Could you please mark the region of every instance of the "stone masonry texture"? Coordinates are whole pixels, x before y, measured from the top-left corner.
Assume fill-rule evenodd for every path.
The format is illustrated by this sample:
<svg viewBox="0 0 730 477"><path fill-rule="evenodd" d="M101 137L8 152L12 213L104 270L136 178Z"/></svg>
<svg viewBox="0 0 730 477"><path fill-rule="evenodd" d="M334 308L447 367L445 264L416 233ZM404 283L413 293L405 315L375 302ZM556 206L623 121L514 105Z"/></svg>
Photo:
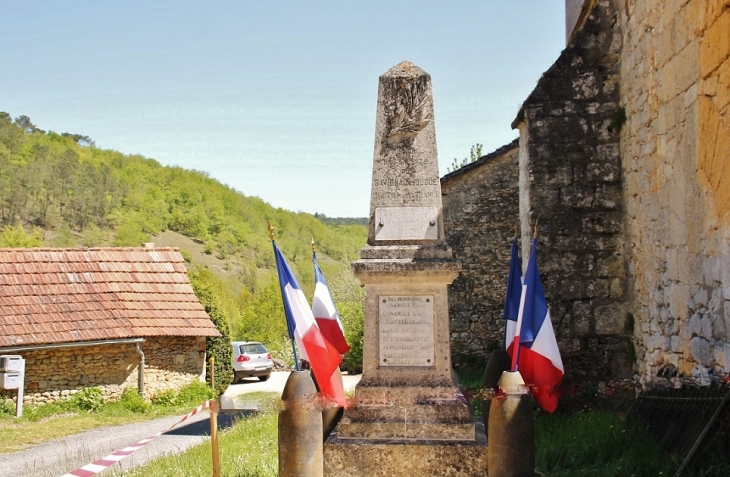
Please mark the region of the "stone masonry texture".
<svg viewBox="0 0 730 477"><path fill-rule="evenodd" d="M445 176L441 183L444 208L444 222L447 242L451 247L455 256L462 264L462 271L459 276L449 287L449 307L452 359L455 367L468 367L483 366L492 350L501 346L504 326L502 313L510 255L511 240L519 230L518 143L515 141Z"/></svg>
<svg viewBox="0 0 730 477"><path fill-rule="evenodd" d="M15 353L23 356L26 361L26 370L24 404L38 404L54 402L71 396L83 388L100 387L106 400L119 399L124 388L130 386L136 389L140 357L134 344L113 344L98 346L23 351ZM145 397L152 397L169 389L178 390L193 381L204 379L205 365L205 337L152 337L140 344L145 356ZM15 398L16 391L2 391L2 396Z"/></svg>
<svg viewBox="0 0 730 477"><path fill-rule="evenodd" d="M623 0L618 11L623 43L620 69L621 105L625 107L627 121L621 132L624 220L627 232L631 304L637 325L634 332L639 374L643 384L649 384L668 368L679 375L706 382L714 374L730 371L730 197L730 2L726 0Z"/></svg>
<svg viewBox="0 0 730 477"><path fill-rule="evenodd" d="M615 2L605 0L598 3L579 32L573 35L568 45L524 103L520 114L512 125L520 129L519 177L522 256L527 257L534 227L538 223L538 264L568 380L600 380L612 377L631 377L633 370L633 350L631 340L631 319L627 302L627 266L623 222L622 175L618 126L614 124L621 115L619 100L619 70L622 41Z"/></svg>

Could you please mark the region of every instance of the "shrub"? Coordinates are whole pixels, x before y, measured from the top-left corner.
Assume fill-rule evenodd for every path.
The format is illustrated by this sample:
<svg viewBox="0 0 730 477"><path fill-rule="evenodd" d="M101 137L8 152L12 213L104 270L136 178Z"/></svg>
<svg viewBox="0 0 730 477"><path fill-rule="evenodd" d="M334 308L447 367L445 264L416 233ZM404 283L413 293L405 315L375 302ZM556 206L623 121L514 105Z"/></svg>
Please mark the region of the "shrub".
<svg viewBox="0 0 730 477"><path fill-rule="evenodd" d="M139 393L138 390L132 387L125 387L120 400L124 409L136 413L144 413L150 410L150 406Z"/></svg>
<svg viewBox="0 0 730 477"><path fill-rule="evenodd" d="M72 402L78 409L90 412L96 412L100 410L104 403L102 390L97 387L93 387L89 388L84 388L75 394L73 395Z"/></svg>
<svg viewBox="0 0 730 477"><path fill-rule="evenodd" d="M178 397L176 392L172 389L168 389L164 391L155 395L151 399L151 404L165 407L168 406L174 406L178 404Z"/></svg>
<svg viewBox="0 0 730 477"><path fill-rule="evenodd" d="M10 415L14 415L16 411L16 404L12 399L8 398L0 398L0 415L4 415L6 414Z"/></svg>
<svg viewBox="0 0 730 477"><path fill-rule="evenodd" d="M206 383L199 381L194 381L181 389L177 394L178 404L187 404L198 405L207 400L213 398L215 393L213 391Z"/></svg>

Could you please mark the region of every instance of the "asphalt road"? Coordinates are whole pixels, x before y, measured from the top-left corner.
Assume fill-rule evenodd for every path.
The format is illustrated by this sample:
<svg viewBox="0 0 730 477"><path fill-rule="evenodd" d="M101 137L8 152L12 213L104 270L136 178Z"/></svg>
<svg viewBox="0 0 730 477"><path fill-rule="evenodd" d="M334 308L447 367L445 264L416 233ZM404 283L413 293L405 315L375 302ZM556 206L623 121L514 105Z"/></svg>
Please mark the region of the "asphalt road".
<svg viewBox="0 0 730 477"><path fill-rule="evenodd" d="M167 429L180 420L183 416L172 416L128 425L98 428L35 446L23 451L7 454L0 454L0 477L57 477ZM120 475L122 470L142 465L149 460L168 454L176 454L207 440L210 433L209 411L203 411L156 438L134 453L112 466L115 471L108 470L110 475ZM275 372L267 382L261 382L256 379L245 380L238 384L229 386L223 396L237 402L241 401L240 395L257 391L281 393L288 377L289 372ZM230 426L246 410L240 410L235 412L220 412L218 419L218 429L223 430ZM353 389L361 376L343 375L343 383L346 391ZM222 405L227 400L222 398Z"/></svg>

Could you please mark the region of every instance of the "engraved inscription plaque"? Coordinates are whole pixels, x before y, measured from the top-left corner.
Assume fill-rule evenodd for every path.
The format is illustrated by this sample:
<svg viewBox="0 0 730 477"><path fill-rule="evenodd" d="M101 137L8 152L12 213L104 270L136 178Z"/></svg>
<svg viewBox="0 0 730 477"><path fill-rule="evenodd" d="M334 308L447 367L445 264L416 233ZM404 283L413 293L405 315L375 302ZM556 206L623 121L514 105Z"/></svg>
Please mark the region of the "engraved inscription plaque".
<svg viewBox="0 0 730 477"><path fill-rule="evenodd" d="M438 207L381 207L375 209L375 241L394 240L438 240Z"/></svg>
<svg viewBox="0 0 730 477"><path fill-rule="evenodd" d="M434 319L433 296L380 296L378 300L379 307L379 336L380 348L379 367L398 366L434 366Z"/></svg>

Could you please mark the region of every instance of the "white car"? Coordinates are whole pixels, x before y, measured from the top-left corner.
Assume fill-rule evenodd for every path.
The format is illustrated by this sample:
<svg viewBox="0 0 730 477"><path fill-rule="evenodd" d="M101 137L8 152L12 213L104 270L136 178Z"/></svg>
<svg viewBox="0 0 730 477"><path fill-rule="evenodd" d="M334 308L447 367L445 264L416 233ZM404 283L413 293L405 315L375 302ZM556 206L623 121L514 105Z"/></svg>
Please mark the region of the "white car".
<svg viewBox="0 0 730 477"><path fill-rule="evenodd" d="M268 380L274 367L274 364L271 355L263 344L259 342L243 341L232 342L233 352L232 362L234 371L233 384L238 383L242 379L248 377L258 377L259 381L264 381Z"/></svg>

